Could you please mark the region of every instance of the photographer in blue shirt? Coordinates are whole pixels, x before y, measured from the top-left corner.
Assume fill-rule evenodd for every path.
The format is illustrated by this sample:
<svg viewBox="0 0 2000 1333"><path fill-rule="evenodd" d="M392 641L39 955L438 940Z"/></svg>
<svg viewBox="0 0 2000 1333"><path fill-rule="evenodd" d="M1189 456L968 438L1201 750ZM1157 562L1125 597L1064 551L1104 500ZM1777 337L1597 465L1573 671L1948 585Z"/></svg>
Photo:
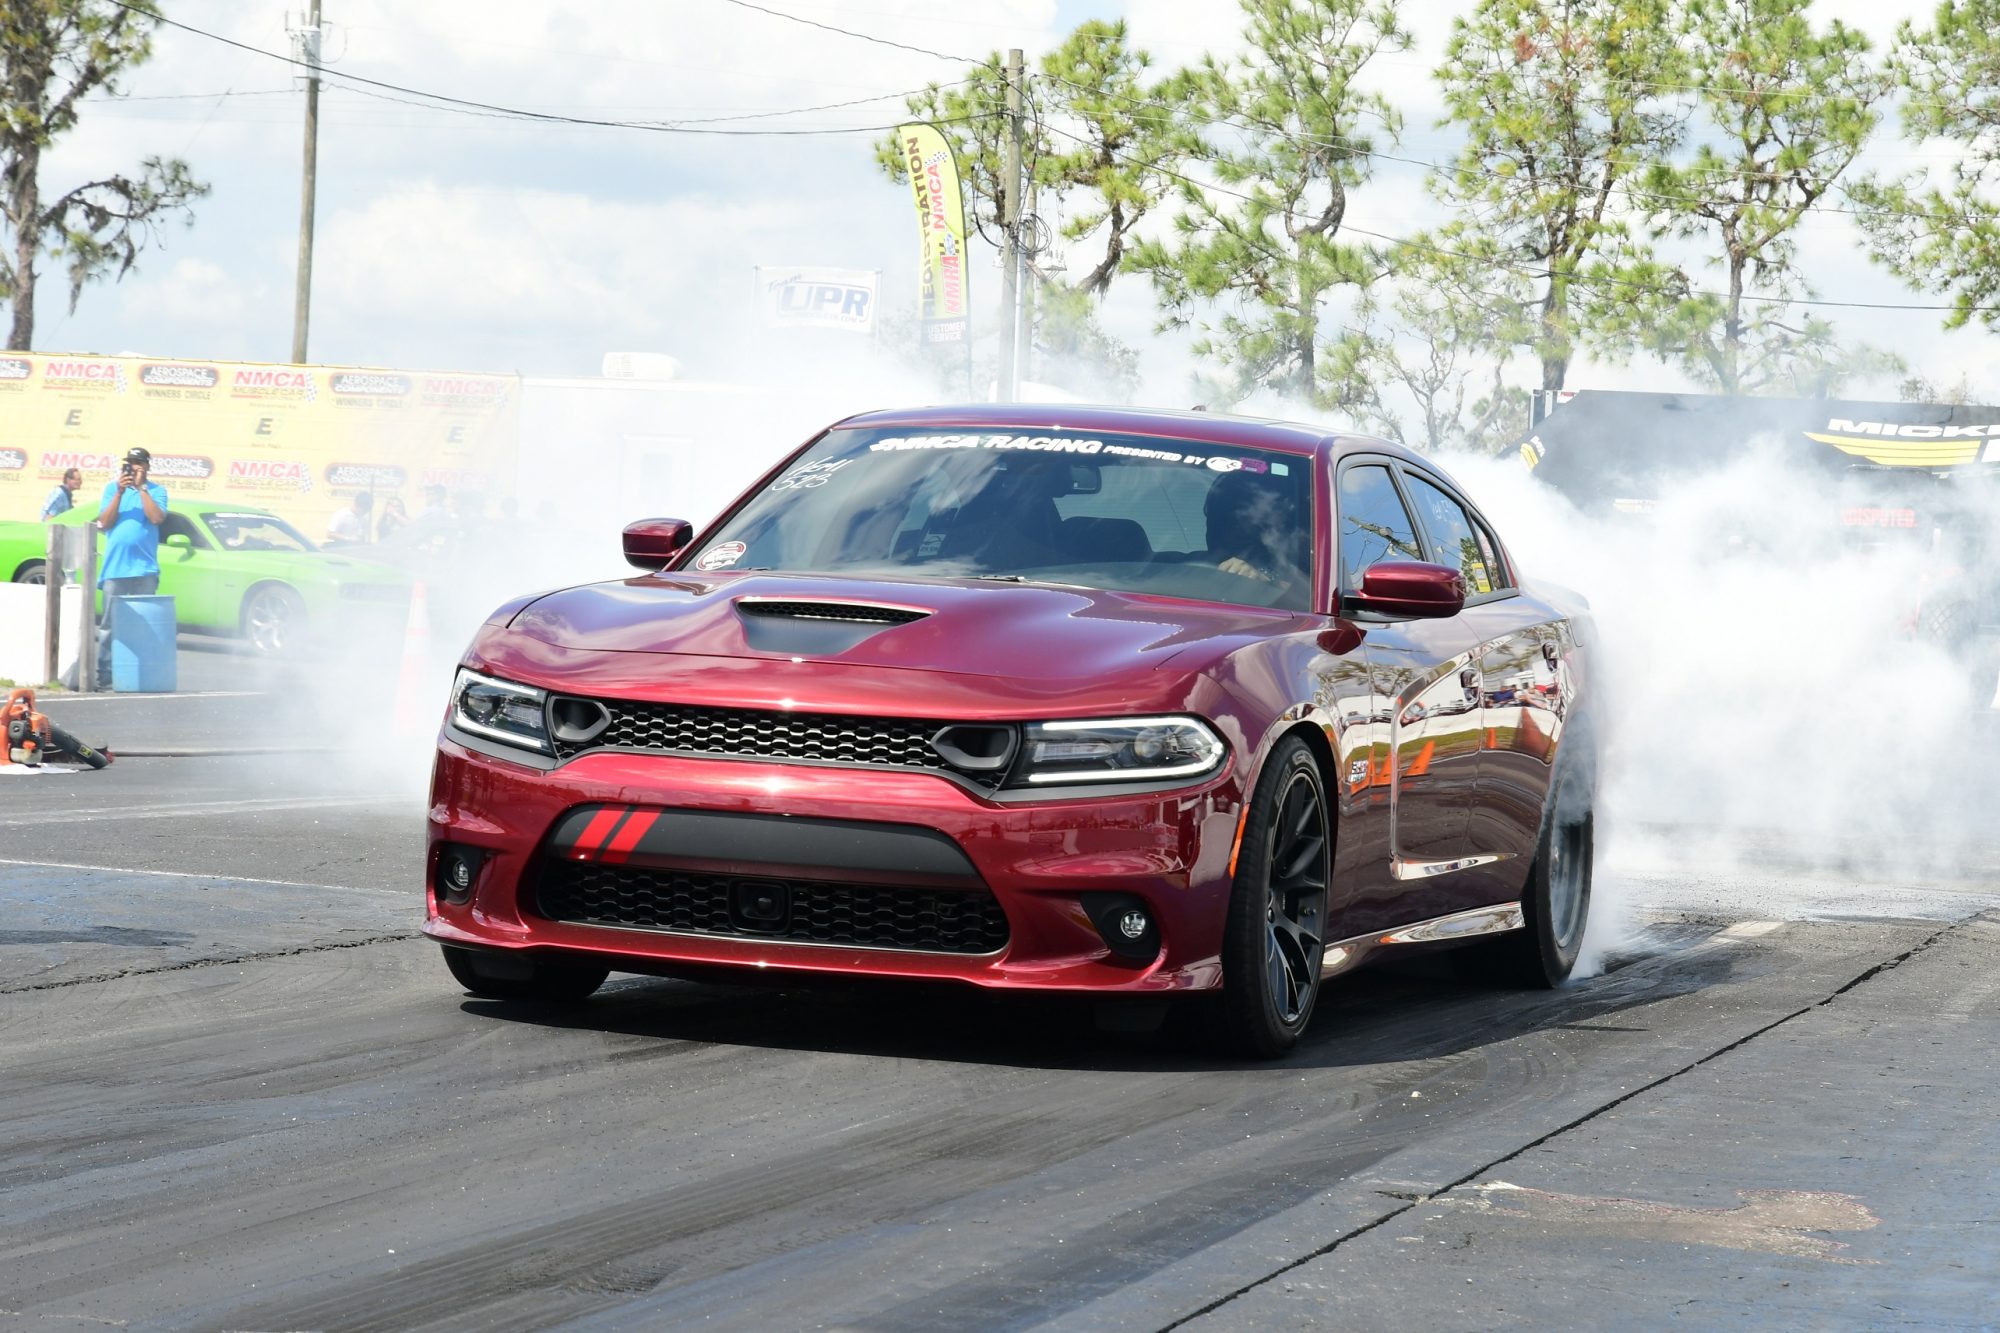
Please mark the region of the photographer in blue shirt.
<svg viewBox="0 0 2000 1333"><path fill-rule="evenodd" d="M136 446L126 453L118 481L106 485L97 525L105 534L98 584L103 596L104 613L100 619L98 634L97 687L109 688L111 671L111 627L118 597L156 594L159 580L158 549L160 527L169 505L165 487L149 481L150 452Z"/></svg>

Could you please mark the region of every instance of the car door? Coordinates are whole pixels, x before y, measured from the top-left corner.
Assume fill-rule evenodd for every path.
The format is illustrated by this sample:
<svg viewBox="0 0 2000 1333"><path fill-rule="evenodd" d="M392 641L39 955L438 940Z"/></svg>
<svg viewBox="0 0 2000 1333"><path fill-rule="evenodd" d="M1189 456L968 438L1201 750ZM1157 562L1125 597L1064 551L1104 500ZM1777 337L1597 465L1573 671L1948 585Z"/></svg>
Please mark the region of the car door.
<svg viewBox="0 0 2000 1333"><path fill-rule="evenodd" d="M218 613L215 604L215 545L197 517L188 513L169 509L162 519L157 557L160 570L160 594L175 598L175 619L180 626L208 628L214 624Z"/></svg>
<svg viewBox="0 0 2000 1333"><path fill-rule="evenodd" d="M1477 777L1468 812L1467 879L1488 885L1490 902L1518 897L1533 854L1560 726L1556 672L1560 648L1545 607L1521 592L1489 525L1450 484L1420 468L1406 467L1403 476L1434 561L1459 567L1467 580L1468 602L1459 619L1472 637L1480 684Z"/></svg>
<svg viewBox="0 0 2000 1333"><path fill-rule="evenodd" d="M1356 801L1357 824L1351 831L1377 852L1359 871L1343 917L1343 930L1357 935L1457 910L1432 892L1411 894L1412 886L1442 884L1468 853L1468 822L1479 762L1480 714L1479 676L1473 636L1459 618L1397 619L1370 617L1357 655L1368 663L1371 679L1370 725L1375 739L1364 766L1351 756L1344 776L1351 799L1360 783L1367 799ZM1357 591L1366 568L1384 561L1425 559L1427 552L1393 460L1368 454L1343 458L1336 477L1338 589L1342 595Z"/></svg>

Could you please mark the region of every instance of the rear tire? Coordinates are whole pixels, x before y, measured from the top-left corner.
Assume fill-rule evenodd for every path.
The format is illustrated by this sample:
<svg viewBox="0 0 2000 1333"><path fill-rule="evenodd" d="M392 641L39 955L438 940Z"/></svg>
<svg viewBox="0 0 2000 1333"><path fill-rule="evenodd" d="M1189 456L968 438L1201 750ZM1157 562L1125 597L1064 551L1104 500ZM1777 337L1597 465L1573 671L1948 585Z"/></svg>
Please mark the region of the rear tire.
<svg viewBox="0 0 2000 1333"><path fill-rule="evenodd" d="M30 560L22 564L16 571L12 581L18 584L45 586L47 582L46 560Z"/></svg>
<svg viewBox="0 0 2000 1333"><path fill-rule="evenodd" d="M1269 1059L1290 1051L1308 1025L1318 995L1324 952L1334 833L1317 761L1303 740L1293 735L1279 742L1264 766L1243 831L1222 952L1224 985L1218 1014L1223 1047L1238 1056Z"/></svg>
<svg viewBox="0 0 2000 1333"><path fill-rule="evenodd" d="M1460 969L1499 984L1529 989L1553 989L1568 980L1579 958L1588 923L1594 853L1594 759L1585 737L1573 737L1583 757L1559 761L1546 806L1535 858L1523 896L1524 927L1459 951ZM1558 753L1572 756L1579 752L1566 749Z"/></svg>
<svg viewBox="0 0 2000 1333"><path fill-rule="evenodd" d="M449 971L465 990L481 998L557 1003L582 1001L599 989L609 975L609 968L587 964L499 956L491 958L479 952L446 945L440 947Z"/></svg>

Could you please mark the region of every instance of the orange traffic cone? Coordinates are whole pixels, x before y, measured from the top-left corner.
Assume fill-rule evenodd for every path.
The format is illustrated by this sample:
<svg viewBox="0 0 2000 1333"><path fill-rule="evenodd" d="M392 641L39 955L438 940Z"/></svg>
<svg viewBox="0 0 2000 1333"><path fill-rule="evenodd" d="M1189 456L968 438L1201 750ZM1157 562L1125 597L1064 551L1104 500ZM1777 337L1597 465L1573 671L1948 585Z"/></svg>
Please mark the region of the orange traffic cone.
<svg viewBox="0 0 2000 1333"><path fill-rule="evenodd" d="M1427 740L1416 758L1405 772L1407 777L1423 776L1427 773L1434 754L1435 741Z"/></svg>
<svg viewBox="0 0 2000 1333"><path fill-rule="evenodd" d="M433 730L437 721L431 709L427 682L431 653L431 634L425 582L419 580L413 586L399 673L393 724L396 734L404 736L414 736Z"/></svg>

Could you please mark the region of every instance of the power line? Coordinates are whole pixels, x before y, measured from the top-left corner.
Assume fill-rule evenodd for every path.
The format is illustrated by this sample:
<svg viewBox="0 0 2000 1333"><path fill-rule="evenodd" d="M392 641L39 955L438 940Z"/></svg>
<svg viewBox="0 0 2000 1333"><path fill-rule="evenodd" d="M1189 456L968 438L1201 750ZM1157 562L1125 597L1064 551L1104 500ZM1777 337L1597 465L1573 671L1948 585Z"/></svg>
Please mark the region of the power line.
<svg viewBox="0 0 2000 1333"><path fill-rule="evenodd" d="M748 0L721 0L725 3L780 19L867 42L952 62L979 65L987 62L969 57L947 53L829 24L800 15L766 7Z"/></svg>
<svg viewBox="0 0 2000 1333"><path fill-rule="evenodd" d="M127 102L174 101L197 101L204 102L223 98L286 95L294 95L297 90L293 88L238 90L231 89L220 92L141 95L136 96L117 94L101 97L88 97L81 100L90 105L115 105Z"/></svg>
<svg viewBox="0 0 2000 1333"><path fill-rule="evenodd" d="M118 8L215 42L291 66L315 70L323 78L340 80L354 92L432 109L456 110L462 113L536 122L678 134L697 134L730 137L780 137L880 133L895 129L895 125L801 128L748 129L709 128L691 123L607 119L539 111L468 99L333 70L161 16L120 0L108 0ZM983 119L983 115L953 118L961 122ZM378 93L367 93L369 88L383 90Z"/></svg>
<svg viewBox="0 0 2000 1333"><path fill-rule="evenodd" d="M655 132L728 137L810 137L861 133L878 134L896 130L897 124L836 127L799 127L744 130L709 128L698 122L607 122L584 118L525 115L506 108L483 110L466 107L440 107L432 103L359 87L335 85L340 91L375 100L457 115L558 127L621 128ZM997 113L981 113L967 116L947 118L935 123L966 124L994 118Z"/></svg>

